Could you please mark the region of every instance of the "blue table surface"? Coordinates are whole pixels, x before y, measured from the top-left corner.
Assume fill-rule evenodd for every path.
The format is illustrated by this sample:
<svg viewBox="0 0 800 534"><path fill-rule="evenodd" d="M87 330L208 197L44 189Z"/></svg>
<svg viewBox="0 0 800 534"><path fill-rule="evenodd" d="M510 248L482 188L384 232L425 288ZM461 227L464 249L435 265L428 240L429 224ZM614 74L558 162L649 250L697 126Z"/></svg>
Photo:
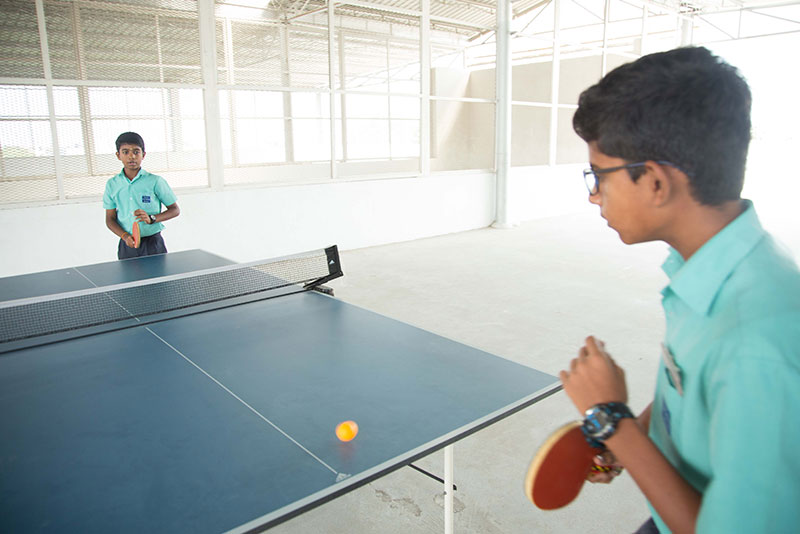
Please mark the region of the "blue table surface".
<svg viewBox="0 0 800 534"><path fill-rule="evenodd" d="M163 532L214 532L272 525L404 465L559 390L557 378L314 292L306 292L13 352L0 356L0 527L0 531ZM337 422L354 419L361 429L356 439L343 444L333 434ZM491 469L491 453L487 450L487 469Z"/></svg>
<svg viewBox="0 0 800 534"><path fill-rule="evenodd" d="M190 250L140 258L102 263L0 278L0 300L4 301L24 298L44 296L64 292L75 291L118 284L228 265L235 262L201 250Z"/></svg>

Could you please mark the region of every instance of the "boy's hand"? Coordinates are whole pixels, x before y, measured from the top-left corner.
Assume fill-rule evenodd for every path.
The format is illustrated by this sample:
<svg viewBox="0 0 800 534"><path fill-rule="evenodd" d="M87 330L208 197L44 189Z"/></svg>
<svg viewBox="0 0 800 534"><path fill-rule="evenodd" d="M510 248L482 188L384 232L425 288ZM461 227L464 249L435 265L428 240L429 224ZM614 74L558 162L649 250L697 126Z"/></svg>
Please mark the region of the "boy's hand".
<svg viewBox="0 0 800 534"><path fill-rule="evenodd" d="M135 248L135 241L132 235L128 233L125 233L122 239L128 247L133 248Z"/></svg>
<svg viewBox="0 0 800 534"><path fill-rule="evenodd" d="M138 209L134 211L134 213L135 219L141 222L146 224L150 224L150 219L149 214L145 211L141 209Z"/></svg>
<svg viewBox="0 0 800 534"><path fill-rule="evenodd" d="M593 458L595 465L602 467L609 468L607 471L598 471L592 470L586 477L587 481L594 483L602 483L607 484L622 473L623 467L617 462L616 458L611 451L607 450Z"/></svg>
<svg viewBox="0 0 800 534"><path fill-rule="evenodd" d="M559 375L566 392L574 404L582 414L588 409L597 404L612 402L627 403L627 391L624 372L605 351L603 342L595 340L594 336L588 336L585 346L580 349L578 357L572 360L569 371L561 371Z"/></svg>

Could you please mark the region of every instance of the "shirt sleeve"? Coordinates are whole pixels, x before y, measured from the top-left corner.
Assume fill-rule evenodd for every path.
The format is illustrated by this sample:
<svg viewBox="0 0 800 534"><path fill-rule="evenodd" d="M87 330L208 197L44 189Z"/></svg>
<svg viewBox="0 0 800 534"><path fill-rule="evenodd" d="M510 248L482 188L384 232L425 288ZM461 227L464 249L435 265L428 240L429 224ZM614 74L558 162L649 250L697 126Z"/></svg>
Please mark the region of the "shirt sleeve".
<svg viewBox="0 0 800 534"><path fill-rule="evenodd" d="M177 198L176 196L167 182L164 178L159 176L156 181L155 188L155 192L160 202L165 206L169 206L177 202Z"/></svg>
<svg viewBox="0 0 800 534"><path fill-rule="evenodd" d="M762 337L749 340L739 348L733 362L712 371L709 393L711 416L709 451L711 461L712 477L703 497L697 528L697 533L768 532L795 532L800 522L800 455L797 450L800 434L797 411L800 404L800 346L780 345Z"/></svg>
<svg viewBox="0 0 800 534"><path fill-rule="evenodd" d="M117 209L116 199L112 196L112 184L113 178L107 181L105 187L104 191L102 204L104 209Z"/></svg>

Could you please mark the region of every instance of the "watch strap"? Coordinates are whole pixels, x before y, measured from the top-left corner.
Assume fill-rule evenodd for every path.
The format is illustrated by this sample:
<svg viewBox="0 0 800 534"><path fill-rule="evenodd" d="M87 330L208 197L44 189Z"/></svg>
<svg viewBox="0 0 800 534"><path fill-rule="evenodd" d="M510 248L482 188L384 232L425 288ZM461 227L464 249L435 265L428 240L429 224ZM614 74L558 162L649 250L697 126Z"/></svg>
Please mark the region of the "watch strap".
<svg viewBox="0 0 800 534"><path fill-rule="evenodd" d="M585 425L581 425L581 430L586 440L591 447L606 450L605 444L601 441L599 441L591 436Z"/></svg>

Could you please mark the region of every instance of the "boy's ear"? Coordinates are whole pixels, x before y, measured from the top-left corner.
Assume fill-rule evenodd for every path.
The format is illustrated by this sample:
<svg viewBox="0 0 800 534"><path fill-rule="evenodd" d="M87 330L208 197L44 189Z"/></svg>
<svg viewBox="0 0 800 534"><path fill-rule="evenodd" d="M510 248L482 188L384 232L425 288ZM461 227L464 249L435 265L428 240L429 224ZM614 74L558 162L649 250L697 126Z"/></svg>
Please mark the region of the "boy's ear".
<svg viewBox="0 0 800 534"><path fill-rule="evenodd" d="M647 170L646 174L642 176L647 182L647 186L651 193L654 203L659 206L664 204L669 201L676 192L675 188L677 184L675 181L676 177L671 174L672 168L660 164L654 161L647 161L645 165Z"/></svg>

